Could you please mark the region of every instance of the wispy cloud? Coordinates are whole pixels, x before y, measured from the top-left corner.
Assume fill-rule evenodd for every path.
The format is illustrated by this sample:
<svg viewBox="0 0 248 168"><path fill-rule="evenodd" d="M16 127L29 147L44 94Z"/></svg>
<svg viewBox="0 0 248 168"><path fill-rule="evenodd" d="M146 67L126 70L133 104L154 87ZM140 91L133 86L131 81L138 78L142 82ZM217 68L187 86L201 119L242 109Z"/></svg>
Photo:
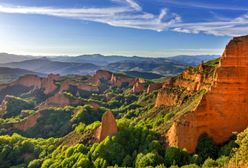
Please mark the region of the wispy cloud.
<svg viewBox="0 0 248 168"><path fill-rule="evenodd" d="M130 6L131 7L137 11L142 11L142 7L137 3L133 0L126 0L126 1Z"/></svg>
<svg viewBox="0 0 248 168"><path fill-rule="evenodd" d="M46 7L19 6L9 5L0 5L0 13L30 14L34 14L45 15L69 18L81 20L92 21L107 24L112 26L132 28L139 29L145 29L157 31L169 30L178 32L189 33L203 33L210 34L218 36L235 36L247 34L248 30L248 14L243 15L232 19L219 19L215 17L214 21L192 22L193 23L183 21L182 17L175 13L171 13L167 8L160 9L159 14L155 15L155 14L144 11L141 5L140 5L134 0L112 0L115 5L110 7L98 8L85 7L81 8L68 8ZM236 7L214 7L211 5L205 6L201 4L194 4L190 6L205 8L210 8L236 10ZM166 0L169 2L182 5L187 5L181 2L176 1Z"/></svg>
<svg viewBox="0 0 248 168"><path fill-rule="evenodd" d="M192 2L186 1L188 2L184 1L170 0L160 0L168 4L173 4L177 6L181 6L185 8L185 7L192 8L210 9L213 10L227 10L231 11L229 10L236 11L248 11L248 7L244 6L242 7L233 5L231 6L226 6L225 4L219 5L208 3L201 3L194 1L195 2L190 1Z"/></svg>
<svg viewBox="0 0 248 168"><path fill-rule="evenodd" d="M248 14L246 14L239 17L232 19L228 21L222 21L208 22L188 23L177 24L173 25L176 27L172 30L179 32L190 33L197 33L201 32L218 36L236 36L243 35L247 34L248 30Z"/></svg>
<svg viewBox="0 0 248 168"><path fill-rule="evenodd" d="M66 8L44 7L17 6L9 5L0 5L0 13L4 13L27 14L35 14L46 15L71 18L82 20L98 22L108 24L114 26L132 28L153 30L157 31L161 31L169 27L170 25L180 21L180 17L175 14L167 14L164 8L159 15L155 15L151 13L144 12L141 6L133 0L125 0L124 3L117 0L113 1L119 4L119 7L91 8L86 8L88 7L80 8Z"/></svg>

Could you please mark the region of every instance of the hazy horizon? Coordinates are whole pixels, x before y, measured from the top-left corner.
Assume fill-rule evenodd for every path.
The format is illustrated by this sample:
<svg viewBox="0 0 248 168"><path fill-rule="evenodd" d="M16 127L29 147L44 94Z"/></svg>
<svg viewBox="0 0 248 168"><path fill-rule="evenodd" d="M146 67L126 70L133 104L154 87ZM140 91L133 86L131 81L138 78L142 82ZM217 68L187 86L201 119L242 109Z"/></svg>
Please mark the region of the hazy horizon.
<svg viewBox="0 0 248 168"><path fill-rule="evenodd" d="M39 54L35 55L29 54L21 54L15 53L1 52L0 50L0 54L16 55L19 56L36 57L73 57L93 55L99 55L107 57L115 56L126 57L136 57L153 58L163 58L181 56L193 56L191 57L198 56L217 56L222 54L214 54L216 53L210 54L180 54L174 55L162 56L142 55L127 55L117 54L107 55L100 53L83 53L75 55L56 54L53 55L49 54L45 55Z"/></svg>

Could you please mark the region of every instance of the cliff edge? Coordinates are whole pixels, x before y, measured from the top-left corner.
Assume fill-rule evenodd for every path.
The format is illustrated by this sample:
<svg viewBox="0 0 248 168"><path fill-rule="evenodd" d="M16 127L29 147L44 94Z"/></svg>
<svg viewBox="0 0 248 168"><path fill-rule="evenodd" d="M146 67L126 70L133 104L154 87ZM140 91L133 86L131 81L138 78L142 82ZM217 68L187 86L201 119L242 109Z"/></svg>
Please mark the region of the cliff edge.
<svg viewBox="0 0 248 168"><path fill-rule="evenodd" d="M179 119L175 120L171 127L165 136L167 141L170 146L176 146L181 148L185 148L190 152L194 152L197 145L198 138L201 134L206 133L218 144L222 144L229 139L233 132L242 132L248 125L248 36L244 36L242 37L237 37L232 39L226 47L219 64L216 70L213 82L209 92L205 95L203 97L199 105L195 111L184 114Z"/></svg>

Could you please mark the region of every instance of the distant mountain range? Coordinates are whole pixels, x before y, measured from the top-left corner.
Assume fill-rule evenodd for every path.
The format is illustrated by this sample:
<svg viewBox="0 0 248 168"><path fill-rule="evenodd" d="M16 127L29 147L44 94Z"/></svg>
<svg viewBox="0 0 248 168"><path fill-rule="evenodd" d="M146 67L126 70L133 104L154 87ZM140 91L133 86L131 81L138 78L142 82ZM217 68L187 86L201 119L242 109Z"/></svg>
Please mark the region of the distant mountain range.
<svg viewBox="0 0 248 168"><path fill-rule="evenodd" d="M101 68L91 63L80 63L68 62L64 62L52 61L47 58L39 58L37 59L27 60L19 62L15 62L3 64L0 64L1 67L17 68L24 69L31 71L48 74L52 73L64 75L71 74L80 74L85 75L92 74L97 70Z"/></svg>
<svg viewBox="0 0 248 168"><path fill-rule="evenodd" d="M214 59L219 57L216 55L204 55L194 56L184 55L172 57L157 58L151 57L141 57L135 56L131 57L123 56L106 56L98 54L88 55L82 55L73 57L71 56L42 57L26 56L9 54L5 53L0 53L0 67L14 68L23 69L21 72L30 73L45 74L54 73L63 75L74 74L86 75L90 75L94 74L96 70L103 69L108 70L114 72L119 72L127 74L134 75L138 77L144 77L148 79L156 79L161 77L172 76L176 75L184 69L189 66L193 66L197 65L202 62ZM11 70L13 71L13 73L16 69Z"/></svg>
<svg viewBox="0 0 248 168"><path fill-rule="evenodd" d="M20 77L21 76L29 74L34 74L40 76L45 76L45 74L35 72L22 69L16 68L10 68L4 67L0 67L0 84L3 83L7 83L12 81Z"/></svg>
<svg viewBox="0 0 248 168"><path fill-rule="evenodd" d="M36 57L31 56L17 55L5 53L0 53L0 63L4 63L17 62L27 60L33 59Z"/></svg>
<svg viewBox="0 0 248 168"><path fill-rule="evenodd" d="M175 63L187 65L191 65L195 66L201 63L202 62L204 62L210 60L215 59L219 57L218 55L202 55L194 56L184 55L180 55L178 56L170 57L166 58Z"/></svg>
<svg viewBox="0 0 248 168"><path fill-rule="evenodd" d="M171 62L184 65L197 65L203 61L206 61L214 59L220 57L217 55L199 55L195 56L187 55L182 55L170 57L143 57L135 56L131 57L123 56L106 56L99 54L95 54L91 55L84 55L72 57L68 56L49 57L50 60L55 61L67 62L86 63L91 63L100 66L105 66L109 64L121 62L155 62L159 63L164 62Z"/></svg>

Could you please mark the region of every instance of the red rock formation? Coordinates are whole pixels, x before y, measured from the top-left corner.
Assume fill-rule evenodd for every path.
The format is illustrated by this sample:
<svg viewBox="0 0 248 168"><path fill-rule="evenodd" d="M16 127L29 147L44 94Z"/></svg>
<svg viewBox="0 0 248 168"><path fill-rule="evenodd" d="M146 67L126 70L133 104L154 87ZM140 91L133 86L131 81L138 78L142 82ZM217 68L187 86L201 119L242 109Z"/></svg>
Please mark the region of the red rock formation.
<svg viewBox="0 0 248 168"><path fill-rule="evenodd" d="M144 83L136 82L133 87L132 90L133 93L139 93L145 90L146 90L145 85Z"/></svg>
<svg viewBox="0 0 248 168"><path fill-rule="evenodd" d="M62 82L60 86L60 91L58 92L63 93L65 91L69 90L71 83L71 81L70 80L66 80Z"/></svg>
<svg viewBox="0 0 248 168"><path fill-rule="evenodd" d="M49 74L47 78L42 78L41 84L41 88L44 89L44 93L47 94L51 93L57 89L57 87L54 82L55 80L59 80L60 78L60 76L58 75L53 74Z"/></svg>
<svg viewBox="0 0 248 168"><path fill-rule="evenodd" d="M150 93L156 90L158 90L162 88L162 83L153 83L149 85L147 89L147 93Z"/></svg>
<svg viewBox="0 0 248 168"><path fill-rule="evenodd" d="M97 86L100 86L101 82L101 79L103 79L107 81L110 81L112 76L112 73L108 71L104 70L100 70L96 71L96 74L90 79L89 79L88 83L91 83Z"/></svg>
<svg viewBox="0 0 248 168"><path fill-rule="evenodd" d="M157 95L157 97L155 103L155 107L159 107L163 105L166 106L173 106L177 104L179 99L179 96L176 94L168 93L167 90L164 90L160 91Z"/></svg>
<svg viewBox="0 0 248 168"><path fill-rule="evenodd" d="M42 84L41 78L36 75L26 75L24 76L23 76L18 79L10 84L11 85L20 85L28 87L34 87L36 89L40 89L41 87L41 82Z"/></svg>
<svg viewBox="0 0 248 168"><path fill-rule="evenodd" d="M96 70L96 74L92 77L95 79L101 79L110 80L112 75L112 73L108 71L104 70L98 70L97 72Z"/></svg>
<svg viewBox="0 0 248 168"><path fill-rule="evenodd" d="M95 136L98 142L100 142L104 140L107 136L111 136L116 133L117 133L118 130L117 125L117 124L113 115L112 112L108 111L110 112L105 112L102 117L102 122L100 127L98 127L95 133Z"/></svg>
<svg viewBox="0 0 248 168"><path fill-rule="evenodd" d="M242 37L234 38L227 46L223 54L219 65L217 69L214 81L210 91L204 96L196 110L185 114L175 121L169 130L166 135L169 145L173 146L177 146L181 148L185 148L190 152L194 152L197 144L198 139L201 134L206 133L218 144L224 143L232 134L232 132L239 132L244 130L248 125L248 36Z"/></svg>
<svg viewBox="0 0 248 168"><path fill-rule="evenodd" d="M114 86L120 86L126 83L127 84L130 86L132 86L137 82L137 78L133 78L122 75L120 75L112 74L111 81L110 79L110 84Z"/></svg>
<svg viewBox="0 0 248 168"><path fill-rule="evenodd" d="M57 80L61 77L58 75L51 74L46 78L42 78L36 75L26 75L21 77L15 81L14 81L9 84L2 85L2 88L0 85L0 90L8 87L9 86L21 85L27 87L33 87L33 89L43 89L45 94L48 94L56 90L57 86L54 84L54 80Z"/></svg>
<svg viewBox="0 0 248 168"><path fill-rule="evenodd" d="M162 87L157 96L155 104L155 107L159 107L163 105L166 106L179 105L184 101L179 99L179 98L182 93L189 95L196 91L203 90L203 89L208 91L210 89L213 79L213 73L207 71L214 69L212 68L214 67L205 67L202 65L197 66L199 67L193 68L194 67L189 68L184 71L177 77L172 78L165 81ZM169 90L174 90L177 92L172 92Z"/></svg>
<svg viewBox="0 0 248 168"><path fill-rule="evenodd" d="M67 96L66 96L62 93L57 93L57 94L47 99L46 101L39 105L39 109L45 109L49 107L56 107L73 106L80 105L84 104L84 102L77 99L73 99Z"/></svg>
<svg viewBox="0 0 248 168"><path fill-rule="evenodd" d="M28 129L29 128L33 127L37 122L37 121L40 117L41 116L41 112L40 111L36 113L17 123L13 123L12 126L13 128L24 131Z"/></svg>

